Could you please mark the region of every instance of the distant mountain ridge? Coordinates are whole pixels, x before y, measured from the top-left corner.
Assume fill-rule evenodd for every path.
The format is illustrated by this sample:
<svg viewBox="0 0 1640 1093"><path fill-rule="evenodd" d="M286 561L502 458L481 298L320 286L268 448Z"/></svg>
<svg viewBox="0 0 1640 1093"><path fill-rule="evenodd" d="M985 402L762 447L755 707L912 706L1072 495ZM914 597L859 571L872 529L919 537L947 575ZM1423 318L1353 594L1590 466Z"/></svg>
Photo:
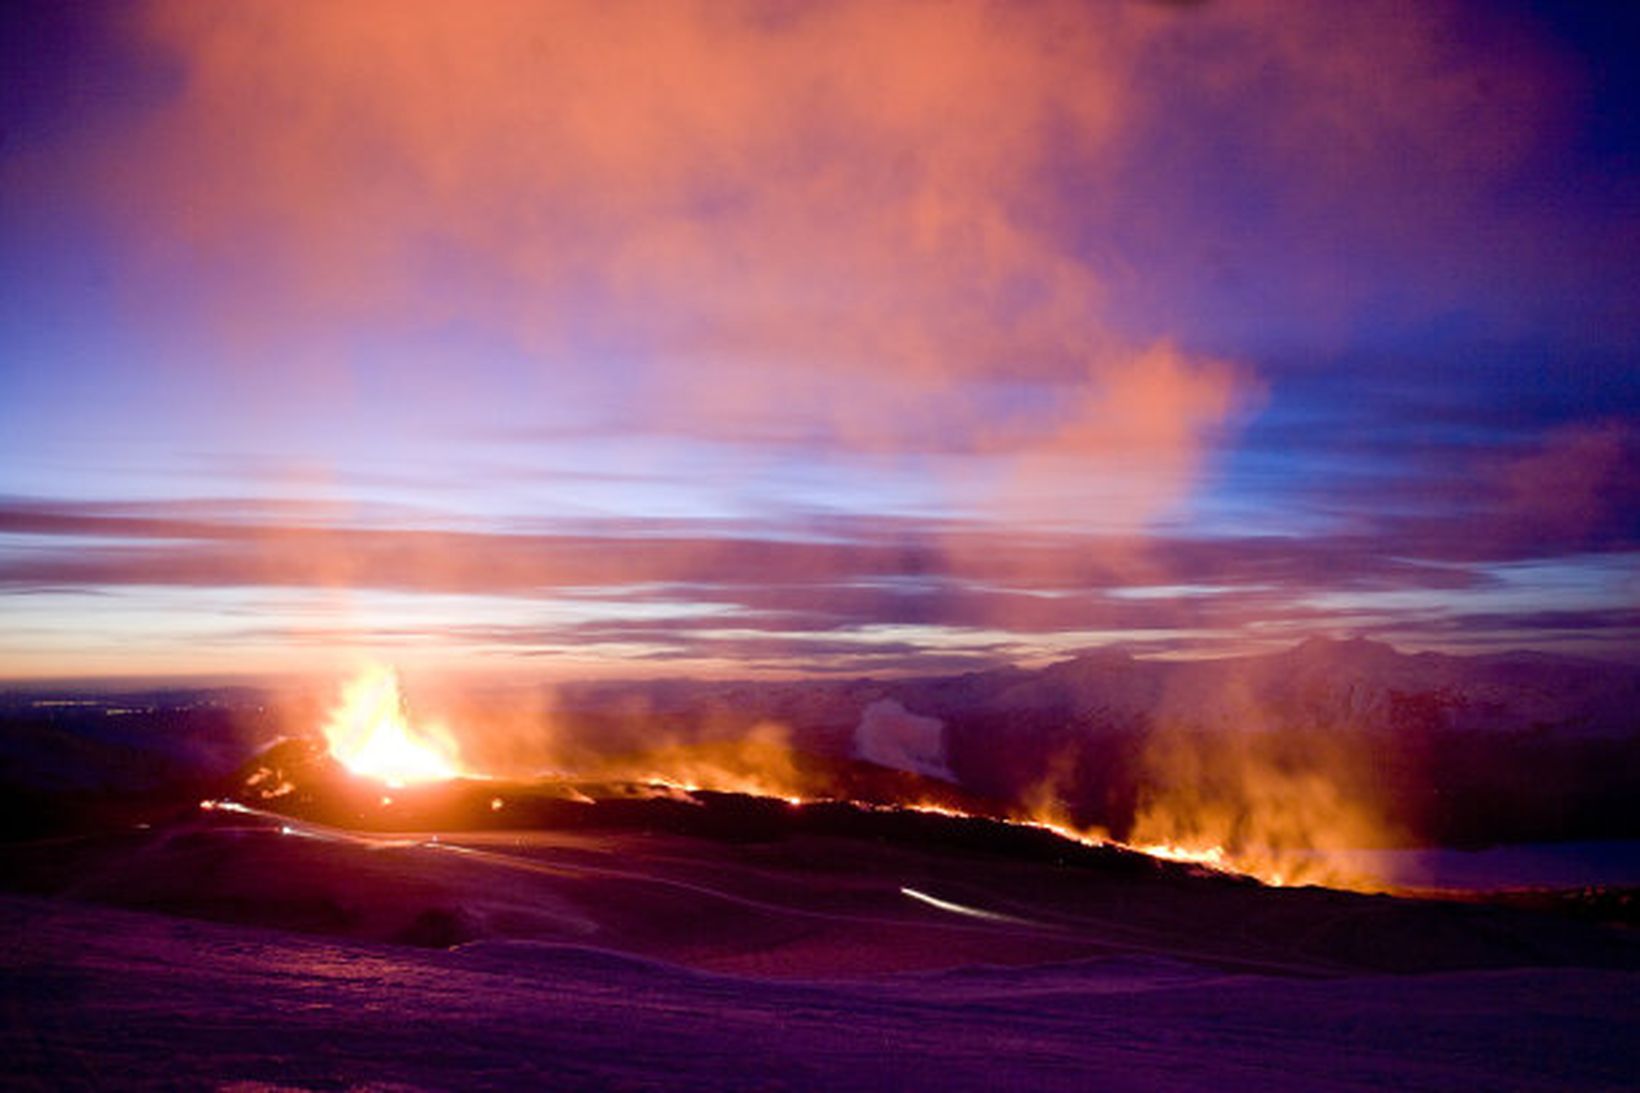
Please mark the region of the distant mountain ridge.
<svg viewBox="0 0 1640 1093"><path fill-rule="evenodd" d="M1389 731L1400 729L1515 732L1538 731L1619 737L1640 731L1640 669L1628 665L1540 654L1508 653L1469 657L1434 653L1402 654L1386 643L1360 639L1344 641L1314 638L1278 653L1202 661L1145 661L1101 651L1052 665L999 693L996 703L1004 707L1033 706L1083 714L1106 710L1116 717L1143 718L1203 729L1268 728L1344 728Z"/></svg>
<svg viewBox="0 0 1640 1093"><path fill-rule="evenodd" d="M1098 649L1037 669L1005 667L953 676L753 683L674 680L593 684L563 688L557 696L563 710L592 712L623 709L647 715L685 716L710 708L751 712L805 728L854 717L871 702L891 697L913 714L959 719L983 712L1058 716L1089 730L1138 728L1157 723L1196 729L1316 729L1526 732L1618 737L1640 733L1640 666L1524 651L1473 656L1400 652L1385 642L1310 638L1284 651L1210 660L1172 661L1137 658L1119 649Z"/></svg>

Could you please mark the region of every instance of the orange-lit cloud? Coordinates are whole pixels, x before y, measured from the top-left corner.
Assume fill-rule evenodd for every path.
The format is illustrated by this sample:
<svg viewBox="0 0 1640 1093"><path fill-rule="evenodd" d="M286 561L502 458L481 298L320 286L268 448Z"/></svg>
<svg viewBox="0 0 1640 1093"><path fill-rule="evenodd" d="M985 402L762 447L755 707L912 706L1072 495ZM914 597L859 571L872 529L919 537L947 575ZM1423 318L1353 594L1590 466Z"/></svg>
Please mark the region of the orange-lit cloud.
<svg viewBox="0 0 1640 1093"><path fill-rule="evenodd" d="M1640 428L1614 419L1563 427L1550 433L1536 449L1502 461L1492 473L1498 483L1503 521L1514 526L1515 536L1575 542L1588 539L1597 531L1599 540L1610 538L1612 520L1627 520L1640 502L1640 488L1631 477L1640 457Z"/></svg>
<svg viewBox="0 0 1640 1093"><path fill-rule="evenodd" d="M1270 288L1270 302L1345 340L1384 293L1379 250L1412 239L1440 242L1403 288L1437 315L1456 271L1530 253L1526 218L1497 214L1514 172L1540 154L1566 106L1556 60L1511 21L1459 3L1288 4L1243 0L1195 4L854 0L818 5L670 0L642 3L268 2L151 3L132 10L120 24L172 78L117 135L71 133L30 159L40 178L74 178L129 245L115 270L131 300L179 309L211 333L215 411L299 422L317 405L362 422L387 414L380 390L407 391L402 443L380 457L414 463L423 428L442 437L493 418L594 432L606 417L627 433L705 438L735 450L715 471L732 485L783 443L791 459L849 459L921 479L912 503L835 489L828 502L863 519L844 533L651 526L520 532L510 497L487 508L488 523L190 519L183 511L13 513L25 535L87 535L73 552L8 559L10 585L261 587L528 596L592 587L735 607L754 616L720 648L830 649L828 633L874 622L1051 630L1305 620L1315 588L1466 588L1489 580L1476 563L1500 557L1435 519L1400 528L1395 551L1344 532L1208 539L1173 533L1236 434L1274 386L1234 345L1196 337L1179 270ZM1580 433L1485 479L1521 506L1584 454L1599 459L1612 442ZM290 490L326 493L329 470L291 428L273 461ZM481 331L506 360L410 351L452 327ZM1111 595L1123 588L1197 583L1221 590L1151 601ZM1554 494L1568 519L1585 520L1605 486ZM601 632L654 635L654 622L615 619ZM373 338L390 349L360 365L347 347Z"/></svg>
<svg viewBox="0 0 1640 1093"><path fill-rule="evenodd" d="M1087 494L1110 525L1143 525L1188 496L1219 433L1257 400L1246 370L1167 344L1169 317L1149 316L1142 331L1110 309L1111 288L1220 240L1212 165L1230 155L1289 227L1355 246L1382 233L1437 230L1527 152L1554 110L1534 89L1545 63L1502 28L1481 41L1460 8L1412 3L1302 10L1249 0L1176 9L1124 2L1006 5L987 3L497 3L152 3L132 23L181 76L180 91L114 150L103 192L156 266L200 263L217 274L203 306L234 339L278 340L301 330L307 344L281 357L293 383L319 397L352 397L347 376L320 347L356 325L430 331L453 321L504 330L536 363L501 387L406 364L404 380L432 399L562 400L586 370L625 370L643 424L722 436L798 424L842 448L897 453L939 442L995 456L995 497L1007 518L1063 518L1076 482L1125 481L1126 488ZM1216 110L1236 119L1237 147L1167 138L1180 122L1211 131ZM1005 409L971 386L1040 383L1037 400ZM1147 216L1151 254L1116 250L1111 239ZM1499 41L1519 46L1505 68L1485 52ZM1354 295L1342 284L1327 295L1347 312Z"/></svg>
<svg viewBox="0 0 1640 1093"><path fill-rule="evenodd" d="M1346 36L1331 22L1230 4L1173 14L1131 4L846 3L816 6L684 3L153 5L138 21L153 48L179 66L182 91L133 134L106 189L156 263L182 255L221 274L207 308L234 336L277 340L292 328L337 334L355 323L431 329L457 319L507 330L538 362L512 394L552 401L580 369L628 368L649 425L731 433L797 417L845 447L900 452L938 431L948 445L981 447L1001 460L996 493L1008 517L1053 515L1072 461L1083 480L1128 479L1109 521L1143 524L1189 493L1210 440L1244 403L1245 375L1222 363L1110 329L1105 287L1120 271L1096 245L1106 199L1132 195L1131 172L1162 89L1147 66L1180 50L1196 60L1168 77L1219 92L1283 130L1262 149L1326 154L1302 174L1346 178L1380 156L1374 142L1417 116L1452 128L1461 115L1428 53L1441 21L1409 11L1385 30L1363 19ZM1033 408L1002 413L988 400L959 397L965 384L1041 382L1049 391ZM347 379L312 351L290 355L292 380L324 397L348 397ZM461 400L465 377L416 371L405 382ZM1397 59L1394 81L1367 61L1344 64L1365 43ZM1275 101L1263 101L1249 71L1278 72ZM1247 42L1258 66L1209 45ZM1444 158L1474 144L1431 137Z"/></svg>

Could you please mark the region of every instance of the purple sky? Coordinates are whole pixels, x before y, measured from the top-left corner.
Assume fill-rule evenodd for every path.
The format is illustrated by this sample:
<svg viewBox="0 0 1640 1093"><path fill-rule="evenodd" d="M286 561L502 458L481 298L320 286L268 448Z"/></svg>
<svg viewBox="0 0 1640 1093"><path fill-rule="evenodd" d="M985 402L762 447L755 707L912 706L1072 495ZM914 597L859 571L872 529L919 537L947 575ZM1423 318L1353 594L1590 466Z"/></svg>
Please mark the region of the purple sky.
<svg viewBox="0 0 1640 1093"><path fill-rule="evenodd" d="M1049 658L1101 644L1189 656L1282 645L1319 632L1458 651L1524 647L1633 658L1640 633L1640 148L1637 16L1619 5L1234 0L1054 3L353 3L26 4L8 9L0 174L0 677L239 674L323 670L359 653L462 671L586 674L891 672Z"/></svg>

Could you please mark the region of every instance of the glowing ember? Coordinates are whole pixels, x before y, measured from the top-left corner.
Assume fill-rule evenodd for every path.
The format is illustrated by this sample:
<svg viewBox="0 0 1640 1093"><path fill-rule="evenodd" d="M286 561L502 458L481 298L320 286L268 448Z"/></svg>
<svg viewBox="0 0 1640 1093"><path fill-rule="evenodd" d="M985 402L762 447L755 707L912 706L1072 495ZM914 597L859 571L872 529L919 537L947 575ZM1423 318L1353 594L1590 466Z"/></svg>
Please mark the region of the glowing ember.
<svg viewBox="0 0 1640 1093"><path fill-rule="evenodd" d="M333 711L323 730L331 755L350 771L397 786L445 780L462 775L456 743L441 727L434 725L411 726L405 715L396 676L391 669L371 667L346 687L340 705Z"/></svg>
<svg viewBox="0 0 1640 1093"><path fill-rule="evenodd" d="M1226 852L1222 846L1215 845L1210 847L1198 848L1167 844L1141 844L1129 847L1150 856L1168 860L1201 865L1223 870L1237 871L1227 860ZM1280 876L1259 876L1268 883L1281 884Z"/></svg>

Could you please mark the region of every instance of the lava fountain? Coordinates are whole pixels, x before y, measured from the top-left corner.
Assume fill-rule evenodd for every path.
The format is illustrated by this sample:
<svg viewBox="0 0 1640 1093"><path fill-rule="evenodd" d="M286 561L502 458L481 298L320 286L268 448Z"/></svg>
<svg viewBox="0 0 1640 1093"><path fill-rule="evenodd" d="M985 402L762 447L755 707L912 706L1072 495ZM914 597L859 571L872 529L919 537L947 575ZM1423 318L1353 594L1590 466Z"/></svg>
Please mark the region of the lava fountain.
<svg viewBox="0 0 1640 1093"><path fill-rule="evenodd" d="M407 717L394 670L373 665L346 686L341 701L322 728L331 755L349 771L396 787L447 780L464 775L456 741L442 726L435 724L412 725Z"/></svg>

